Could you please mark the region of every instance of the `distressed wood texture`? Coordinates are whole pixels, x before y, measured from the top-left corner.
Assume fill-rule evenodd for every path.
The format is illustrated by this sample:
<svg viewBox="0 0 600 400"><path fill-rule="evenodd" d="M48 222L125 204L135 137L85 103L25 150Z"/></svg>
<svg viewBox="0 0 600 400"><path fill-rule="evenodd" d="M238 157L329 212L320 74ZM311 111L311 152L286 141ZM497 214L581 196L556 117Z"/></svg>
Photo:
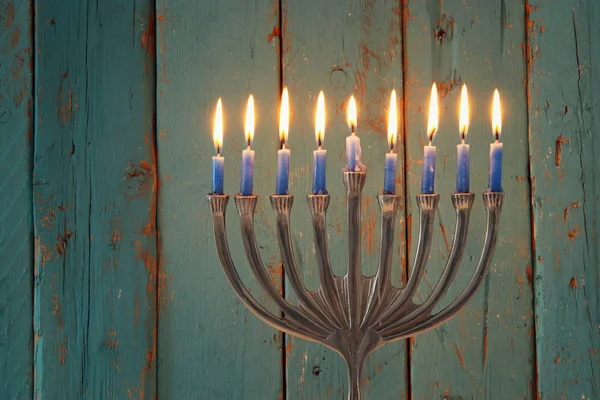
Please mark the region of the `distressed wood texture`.
<svg viewBox="0 0 600 400"><path fill-rule="evenodd" d="M363 197L362 262L364 274L376 273L379 256L379 207L375 196L383 190L383 154L388 151L387 132L387 114L391 89L402 93L401 7L398 1L355 1L339 0L324 2L317 0L300 1L283 1L282 35L283 53L283 83L290 89L292 114L290 138L292 157L290 192L297 196L292 225L299 267L309 288L317 289L319 281L314 251L311 218L304 197L310 193L312 181L312 152L315 148L314 126L317 96L320 90L325 91L327 112L324 148L328 149L327 187L332 197L328 215L330 253L336 274L342 275L347 272L347 253L345 195L341 172L346 163L344 140L349 133L346 108L349 96L354 93L359 109L357 132L362 142L362 159L369 171ZM286 337L287 369L287 399L340 399L347 391L346 366L338 354L319 345L291 337ZM365 369L365 399L403 398L405 394L405 358L406 342L402 341L387 346L370 356ZM400 207L397 226L398 242L393 280L399 285L405 261L404 208ZM397 186L399 194L403 192L403 159L400 155ZM397 152L403 154L402 137ZM397 111L401 115L401 97ZM291 287L286 293L292 297Z"/></svg>
<svg viewBox="0 0 600 400"><path fill-rule="evenodd" d="M540 397L544 399L594 399L600 397L600 342L599 327L600 323L599 238L598 233L600 181L598 170L600 107L596 94L600 77L600 53L598 48L600 5L596 0L574 1L553 0L544 2L533 1L528 7L529 45L527 49L529 78L529 120L531 173L533 190L533 210L536 251L535 267L538 379Z"/></svg>
<svg viewBox="0 0 600 400"><path fill-rule="evenodd" d="M35 113L34 185L35 268L34 310L35 350L35 399L154 398L156 393L156 290L157 274L156 195L157 185L154 140L154 9L151 1L87 1L41 0L36 2Z"/></svg>
<svg viewBox="0 0 600 400"><path fill-rule="evenodd" d="M473 272L481 251L485 227L485 212L480 195L487 187L489 143L493 141L491 126L491 103L493 90L497 87L502 95L503 115L503 137L505 157L503 184L506 195L498 245L491 270L483 286L461 313L448 323L428 333L413 338L411 348L411 378L412 398L427 399L449 396L453 398L520 399L532 398L534 389L534 365L529 202L527 150L526 71L522 49L525 39L524 4L519 0L505 0L494 2L428 0L424 1L409 1L405 14L407 23L406 42L407 152L408 208L413 221L412 238L416 240L417 209L413 196L420 192L422 147L425 141L430 87L435 81L440 89L440 127L433 143L437 146L437 179L436 190L441 196L435 234L426 276L420 287L420 294L424 300L441 273L452 242L455 216L449 196L456 188L456 146L459 142L458 125L460 86L467 82L470 96L471 118L468 141L471 145L471 191L476 192L476 202L473 208L469 238L462 266L451 289L442 304L446 304L465 287Z"/></svg>
<svg viewBox="0 0 600 400"><path fill-rule="evenodd" d="M161 189L159 220L162 243L161 257L159 339L159 399L274 399L283 397L282 339L279 333L259 320L241 304L227 282L216 255L209 207L205 196L211 191L210 161L215 152L212 143L213 115L218 96L223 97L224 121L225 192L231 195L239 192L241 151L245 148L243 124L247 96L252 92L256 98L257 128L253 147L257 149L255 164L255 192L260 196L256 219L257 239L265 262L277 286L281 288L281 271L279 267L272 214L266 195L273 191L276 161L279 82L278 37L279 11L278 2L273 0L200 2L194 0L176 1L159 0L157 9L158 31L158 140ZM235 205L231 197L227 226L232 257L251 292L261 302L267 297L251 277L250 268L245 260Z"/></svg>
<svg viewBox="0 0 600 400"><path fill-rule="evenodd" d="M32 367L33 331L32 327L33 293L32 286L33 264L33 239L31 197L32 123L32 73L31 68L32 50L30 5L26 2L0 1L0 150L0 168L2 179L0 186L0 258L3 262L0 268L0 399L31 399L33 386Z"/></svg>

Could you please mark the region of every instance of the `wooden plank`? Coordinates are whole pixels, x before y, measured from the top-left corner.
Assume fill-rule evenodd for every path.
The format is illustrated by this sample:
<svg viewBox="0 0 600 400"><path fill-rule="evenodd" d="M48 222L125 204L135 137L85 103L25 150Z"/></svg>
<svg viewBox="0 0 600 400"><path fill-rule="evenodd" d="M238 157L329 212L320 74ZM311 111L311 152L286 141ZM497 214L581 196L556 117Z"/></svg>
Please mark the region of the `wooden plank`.
<svg viewBox="0 0 600 400"><path fill-rule="evenodd" d="M154 398L156 394L156 278L157 274L156 195L157 186L154 141L154 13L152 1L83 1L41 0L36 3L36 116L34 168L35 282L35 398L48 399L86 398Z"/></svg>
<svg viewBox="0 0 600 400"><path fill-rule="evenodd" d="M597 229L599 217L598 200L600 189L597 158L600 148L597 132L599 127L600 106L594 98L600 74L600 55L594 41L600 34L597 22L600 17L600 4L595 1L555 1L529 3L528 33L529 107L531 172L533 187L534 227L536 248L535 269L538 382L540 397L546 399L590 399L599 397L600 371L599 353L600 349L600 284L598 272L599 257L597 249L600 243Z"/></svg>
<svg viewBox="0 0 600 400"><path fill-rule="evenodd" d="M297 196L293 217L293 231L300 268L309 288L319 287L318 271L314 257L312 228L309 211L303 197L311 191L312 152L315 148L314 129L316 101L319 90L324 90L327 104L327 122L324 146L328 151L327 187L332 197L328 215L330 252L336 274L343 275L347 270L347 252L345 202L345 192L340 173L345 164L345 138L349 133L346 120L346 106L349 96L354 93L358 104L358 131L363 149L363 161L367 165L369 174L364 191L362 244L363 272L369 274L375 273L379 255L379 209L375 196L383 190L383 155L388 151L387 136L387 114L390 93L395 87L401 98L402 90L401 10L399 1L331 1L307 0L302 2L283 1L283 82L290 89L292 113L290 144L292 149L291 192ZM287 399L340 399L347 392L346 367L339 355L317 344L286 336L287 364ZM365 368L365 399L402 398L406 395L405 378L405 355L406 343L402 341L389 345L371 355ZM404 211L401 206L397 228L399 242L395 261L394 280L399 283L405 261ZM403 159L399 158L397 193L403 193ZM404 154L401 142L398 153Z"/></svg>
<svg viewBox="0 0 600 400"><path fill-rule="evenodd" d="M420 190L422 147L425 141L429 96L432 80L440 87L440 128L434 142L438 149L436 192L442 194L427 274L419 290L423 301L440 275L452 241L454 214L449 195L455 191L456 173L456 146L459 142L458 127L458 112L460 88L463 82L467 82L470 95L471 121L468 140L471 144L471 190L476 193L476 202L473 208L469 240L461 270L443 304L447 304L464 287L471 276L480 255L485 227L485 212L480 195L487 187L489 143L493 140L491 133L491 101L494 88L499 88L503 101L503 138L505 155L503 184L506 194L499 241L490 275L474 299L453 320L433 331L417 337L412 341L411 378L412 395L416 400L446 397L459 398L514 398L532 398L534 389L532 298L531 278L530 223L527 152L527 114L525 82L526 69L521 48L525 39L524 6L520 0L489 2L428 0L408 2L406 43L407 101L408 206L414 222L418 214L414 197ZM417 228L413 223L412 236L415 244Z"/></svg>
<svg viewBox="0 0 600 400"><path fill-rule="evenodd" d="M33 271L33 247L31 195L32 133L32 82L31 59L32 55L31 10L29 2L0 1L0 149L0 169L3 177L0 186L0 255L3 265L0 271L0 378L0 399L24 399L32 397L32 350L33 332L32 327L33 305L32 275Z"/></svg>
<svg viewBox="0 0 600 400"><path fill-rule="evenodd" d="M251 92L255 96L257 112L255 183L255 192L261 196L256 217L256 229L262 256L271 271L273 280L282 281L275 259L277 249L273 236L272 213L265 197L273 191L276 157L279 72L277 29L279 22L279 4L274 0L201 2L189 0L175 2L160 0L158 4L158 138L160 177L162 182L159 215L162 244L159 333L159 398L185 399L200 398L225 399L274 399L282 396L281 339L278 332L254 317L239 301L225 279L215 251L209 207L205 197L211 190L210 160L213 155L212 132L214 110L218 97L223 97L225 118L224 123L225 191L231 195L239 192L241 150L245 148L243 121L247 97ZM233 258L252 293L260 300L264 300L263 292L251 278L243 253L236 209L232 198L229 205L228 236Z"/></svg>

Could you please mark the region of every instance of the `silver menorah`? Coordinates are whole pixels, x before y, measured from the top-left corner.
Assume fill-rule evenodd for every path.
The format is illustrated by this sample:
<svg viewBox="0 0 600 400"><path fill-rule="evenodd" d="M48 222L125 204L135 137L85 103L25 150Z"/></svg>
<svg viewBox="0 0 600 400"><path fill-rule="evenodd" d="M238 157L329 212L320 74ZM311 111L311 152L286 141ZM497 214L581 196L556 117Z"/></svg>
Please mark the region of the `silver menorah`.
<svg viewBox="0 0 600 400"><path fill-rule="evenodd" d="M347 364L349 381L349 400L362 400L361 385L364 362L371 352L387 343L409 337L431 329L452 318L476 292L489 270L497 239L498 225L504 195L500 192L484 192L483 199L487 212L486 236L480 260L474 274L467 285L457 297L439 312L432 312L449 288L460 266L467 238L470 214L474 199L474 193L459 193L450 195L456 212L456 224L452 247L441 277L427 299L419 305L412 300L426 267L432 239L434 218L439 200L439 194L422 194L416 196L420 213L418 246L409 278L403 289L393 286L390 276L395 222L399 199L398 195L378 195L381 213L380 260L375 276L367 277L361 273L360 255L361 221L361 198L366 176L366 172L343 172L343 178L347 194L348 258L348 273L342 277L334 275L327 245L326 214L330 199L328 194L307 196L312 218L315 251L321 285L317 290L309 291L304 284L294 257L290 227L290 215L294 195L270 195L270 201L276 215L278 242L284 271L298 299L298 305L291 305L280 293L270 279L260 257L255 235L253 218L258 196L235 196L245 252L251 269L256 279L281 310L283 316L276 316L261 305L249 292L239 277L229 251L225 223L225 216L229 195L209 194L217 252L228 281L243 303L258 317L271 326L286 333L325 345L339 353Z"/></svg>

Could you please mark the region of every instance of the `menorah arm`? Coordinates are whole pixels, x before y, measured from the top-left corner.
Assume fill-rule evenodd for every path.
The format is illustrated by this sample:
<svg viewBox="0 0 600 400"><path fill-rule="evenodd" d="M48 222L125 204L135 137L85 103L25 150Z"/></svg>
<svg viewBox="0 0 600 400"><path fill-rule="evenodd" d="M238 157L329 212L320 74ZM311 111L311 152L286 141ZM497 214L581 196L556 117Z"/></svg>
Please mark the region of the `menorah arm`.
<svg viewBox="0 0 600 400"><path fill-rule="evenodd" d="M370 325L373 319L386 304L387 295L391 288L391 282L390 273L395 233L395 221L398 208L399 196L395 195L379 195L378 200L380 207L381 214L380 251L380 260L373 287L369 295L366 306L365 314L363 318L362 326L366 327Z"/></svg>
<svg viewBox="0 0 600 400"><path fill-rule="evenodd" d="M257 196L241 196L237 195L235 200L240 220L242 238L248 262L257 280L268 295L292 321L303 326L309 326L314 332L318 332L324 335L328 331L327 327L319 324L318 321L311 320L308 316L304 315L296 308L286 301L275 286L268 275L260 257L254 229L254 214L257 202Z"/></svg>
<svg viewBox="0 0 600 400"><path fill-rule="evenodd" d="M333 327L337 327L335 322L326 313L315 300L312 293L308 291L301 279L298 267L295 260L290 230L290 213L293 202L293 195L270 195L271 204L276 214L277 228L277 235L283 266L293 290L296 294L303 310L311 320L316 321L322 326Z"/></svg>
<svg viewBox="0 0 600 400"><path fill-rule="evenodd" d="M416 196L417 202L420 212L420 225L418 243L415 257L412 269L407 283L395 300L383 312L380 318L376 318L375 323L380 327L384 327L389 325L400 318L410 304L413 304L410 301L414 295L424 272L429 255L433 230L433 224L439 200L439 194L422 194Z"/></svg>
<svg viewBox="0 0 600 400"><path fill-rule="evenodd" d="M476 271L465 289L460 293L456 299L438 313L423 321L417 322L416 325L407 327L399 327L384 334L382 336L385 341L392 341L412 336L431 329L445 322L451 318L473 297L489 270L497 241L499 220L504 196L503 192L485 192L483 195L484 202L487 209L487 224L486 235L482 252Z"/></svg>
<svg viewBox="0 0 600 400"><path fill-rule="evenodd" d="M229 196L227 195L217 195L211 194L206 197L208 197L211 208L215 241L218 256L227 279L233 289L245 306L264 322L277 329L312 341L323 341L328 335L312 329L297 328L294 323L286 320L286 317L281 318L274 315L257 302L244 285L236 270L230 254L226 233L225 218L225 214Z"/></svg>
<svg viewBox="0 0 600 400"><path fill-rule="evenodd" d="M428 316L430 312L438 303L440 299L444 296L455 277L460 266L466 245L469 223L471 209L474 201L474 193L459 193L451 195L456 214L456 224L452 247L444 269L438 282L429 296L423 303L417 306L406 315L382 330L383 334L396 328L406 327L417 323Z"/></svg>
<svg viewBox="0 0 600 400"><path fill-rule="evenodd" d="M339 327L348 327L344 317L344 312L341 304L340 297L331 265L327 242L326 221L326 214L330 199L329 194L322 194L318 195L308 195L307 198L312 217L314 239L316 258L319 265L319 273L324 300L331 314Z"/></svg>

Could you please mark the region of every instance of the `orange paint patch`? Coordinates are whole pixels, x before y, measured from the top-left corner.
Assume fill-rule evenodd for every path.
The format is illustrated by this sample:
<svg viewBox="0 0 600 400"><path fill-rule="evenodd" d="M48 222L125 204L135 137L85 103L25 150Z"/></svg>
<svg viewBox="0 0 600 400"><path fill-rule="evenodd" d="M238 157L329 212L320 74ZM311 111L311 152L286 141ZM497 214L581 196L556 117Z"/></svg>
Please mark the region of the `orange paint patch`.
<svg viewBox="0 0 600 400"><path fill-rule="evenodd" d="M279 26L274 26L271 31L268 35L268 43L271 43L272 40L280 37L280 30Z"/></svg>
<svg viewBox="0 0 600 400"><path fill-rule="evenodd" d="M568 237L569 239L573 239L580 236L581 234L581 229L579 225L575 225L572 230L568 232Z"/></svg>
<svg viewBox="0 0 600 400"><path fill-rule="evenodd" d="M569 284L569 286L570 288L575 289L578 287L578 283L575 277L574 276L570 279Z"/></svg>
<svg viewBox="0 0 600 400"><path fill-rule="evenodd" d="M145 50L146 54L147 55L154 58L155 56L155 27L154 12L149 12L147 19L146 26L142 34L141 42L142 46Z"/></svg>
<svg viewBox="0 0 600 400"><path fill-rule="evenodd" d="M458 357L460 363L464 371L465 370L466 372L466 365L464 361L464 359L460 350L458 346L458 345L455 344L455 350Z"/></svg>

